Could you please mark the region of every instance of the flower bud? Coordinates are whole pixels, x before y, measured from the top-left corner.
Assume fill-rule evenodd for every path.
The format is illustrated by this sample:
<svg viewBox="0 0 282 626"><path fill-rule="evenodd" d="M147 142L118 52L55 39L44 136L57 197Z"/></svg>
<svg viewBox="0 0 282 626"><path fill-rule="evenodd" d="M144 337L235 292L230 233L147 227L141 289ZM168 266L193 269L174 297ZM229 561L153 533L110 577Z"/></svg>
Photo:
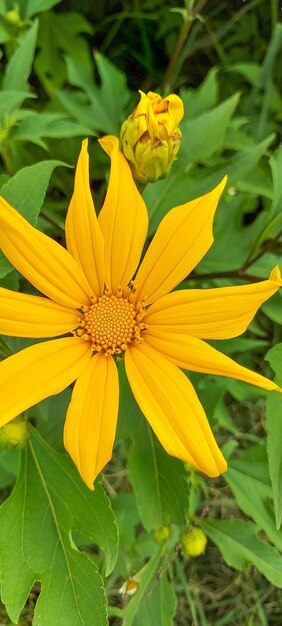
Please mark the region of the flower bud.
<svg viewBox="0 0 282 626"><path fill-rule="evenodd" d="M204 533L200 528L185 528L180 537L181 549L181 555L186 556L197 557L204 553L206 548L207 542L207 538Z"/></svg>
<svg viewBox="0 0 282 626"><path fill-rule="evenodd" d="M24 447L29 437L29 433L28 422L26 418L22 415L21 415L5 425L0 429L0 446L8 449L19 448Z"/></svg>
<svg viewBox="0 0 282 626"><path fill-rule="evenodd" d="M18 27L21 22L21 18L20 15L18 11L18 8L14 8L14 9L9 10L5 13L4 18L8 24L15 26L16 24Z"/></svg>
<svg viewBox="0 0 282 626"><path fill-rule="evenodd" d="M171 533L171 529L167 526L162 526L154 531L154 537L156 541L156 542L161 544L166 542L170 537Z"/></svg>
<svg viewBox="0 0 282 626"><path fill-rule="evenodd" d="M181 138L181 132L178 127L184 113L182 100L176 95L172 94L163 99L158 94L151 92L146 94L139 90L141 98L139 103L127 120L122 125L120 137L120 147L131 168L134 181L142 185L164 178L169 174L172 164L175 159L180 146Z"/></svg>

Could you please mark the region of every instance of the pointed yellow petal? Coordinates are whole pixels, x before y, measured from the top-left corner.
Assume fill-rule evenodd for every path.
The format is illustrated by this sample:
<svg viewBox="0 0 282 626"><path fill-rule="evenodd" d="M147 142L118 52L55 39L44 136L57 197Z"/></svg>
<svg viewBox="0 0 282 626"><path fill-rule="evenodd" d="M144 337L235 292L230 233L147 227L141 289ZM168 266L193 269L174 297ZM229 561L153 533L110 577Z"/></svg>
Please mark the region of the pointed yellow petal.
<svg viewBox="0 0 282 626"><path fill-rule="evenodd" d="M76 382L67 414L64 432L64 445L75 463L82 478L89 488L93 490L93 483L96 477L111 458L115 435L118 412L118 405L119 391L117 369L113 358L99 354L92 358L88 366Z"/></svg>
<svg viewBox="0 0 282 626"><path fill-rule="evenodd" d="M129 165L120 151L118 138L111 136L107 136L100 140L100 144L111 158L111 168L109 184L104 204L98 218L105 242L106 284L115 292L119 286L124 287L129 283L138 265L145 240L148 226L148 218L146 206L133 180Z"/></svg>
<svg viewBox="0 0 282 626"><path fill-rule="evenodd" d="M104 265L104 243L103 238L96 215L89 184L89 159L87 149L88 141L84 139L77 164L75 177L74 190L69 207L66 220L66 238L67 248L82 268L94 293L98 296L102 294L104 289L105 272Z"/></svg>
<svg viewBox="0 0 282 626"><path fill-rule="evenodd" d="M49 396L56 394L63 390L81 374L89 362L91 355L88 342L72 337L68 337L40 343L29 347L9 357L0 363L0 395L1 399L0 416L0 428L22 412Z"/></svg>
<svg viewBox="0 0 282 626"><path fill-rule="evenodd" d="M213 242L212 227L214 214L221 194L226 184L226 176L217 187L207 194L190 202L172 209L163 219L160 224L136 275L136 299L141 300L145 299L148 304L155 301L161 296L169 292L190 273L206 253Z"/></svg>
<svg viewBox="0 0 282 626"><path fill-rule="evenodd" d="M189 380L173 363L144 342L139 346L130 346L125 353L125 363L128 379L137 402L166 451L170 454L188 462L209 476L216 476L226 470L226 463L215 441L203 409Z"/></svg>
<svg viewBox="0 0 282 626"><path fill-rule="evenodd" d="M230 338L240 335L245 331L261 304L273 295L282 285L280 273L278 267L271 272L269 279L253 284L218 288L204 289L179 290L162 297L149 308L144 321L149 325L152 332L155 326L173 332L181 332L204 339L221 339Z"/></svg>
<svg viewBox="0 0 282 626"><path fill-rule="evenodd" d="M69 252L49 237L33 227L14 209L0 196L0 245L5 255L18 271L40 291L58 303L72 307L78 307L89 304L92 291L81 269Z"/></svg>
<svg viewBox="0 0 282 626"><path fill-rule="evenodd" d="M12 291L4 288L0 288L0 334L12 336L36 338L52 337L68 333L75 329L79 324L80 315L76 310L70 309L45 298L27 294Z"/></svg>
<svg viewBox="0 0 282 626"><path fill-rule="evenodd" d="M193 371L207 373L215 375L232 377L260 387L269 390L282 391L274 382L257 373L252 371L247 368L240 365L205 342L200 339L180 333L166 331L161 327L155 326L153 330L150 329L143 334L146 343L170 359L179 367Z"/></svg>

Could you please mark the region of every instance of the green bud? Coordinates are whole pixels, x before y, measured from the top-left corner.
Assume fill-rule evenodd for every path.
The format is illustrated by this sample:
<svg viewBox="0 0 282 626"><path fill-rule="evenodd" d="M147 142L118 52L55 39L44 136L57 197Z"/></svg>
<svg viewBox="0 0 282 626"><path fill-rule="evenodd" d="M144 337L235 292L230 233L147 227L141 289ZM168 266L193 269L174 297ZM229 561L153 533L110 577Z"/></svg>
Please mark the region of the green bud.
<svg viewBox="0 0 282 626"><path fill-rule="evenodd" d="M156 542L161 544L166 542L169 538L171 534L171 530L170 527L166 526L162 526L154 531L154 537L156 541Z"/></svg>
<svg viewBox="0 0 282 626"><path fill-rule="evenodd" d="M17 448L21 448L25 446L27 441L29 437L29 433L28 422L24 415L20 415L5 425L0 429L0 446L9 449Z"/></svg>
<svg viewBox="0 0 282 626"><path fill-rule="evenodd" d="M11 25L17 26L15 25L20 25L21 21L21 18L19 13L17 9L13 9L6 12L4 16L5 21Z"/></svg>

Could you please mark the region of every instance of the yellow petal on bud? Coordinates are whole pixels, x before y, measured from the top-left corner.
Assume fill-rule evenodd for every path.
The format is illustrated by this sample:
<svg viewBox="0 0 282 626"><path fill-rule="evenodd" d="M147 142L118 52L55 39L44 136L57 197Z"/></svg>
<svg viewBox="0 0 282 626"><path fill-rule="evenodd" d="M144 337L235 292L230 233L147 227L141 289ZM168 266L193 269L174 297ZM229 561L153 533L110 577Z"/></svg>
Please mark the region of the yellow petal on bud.
<svg viewBox="0 0 282 626"><path fill-rule="evenodd" d="M8 423L0 429L0 446L8 449L19 448L23 448L29 438L29 433L28 422L26 418L22 415L17 417Z"/></svg>
<svg viewBox="0 0 282 626"><path fill-rule="evenodd" d="M204 553L206 548L207 542L207 538L202 529L198 528L186 528L182 533L180 537L181 549L181 555L186 556L197 557Z"/></svg>
<svg viewBox="0 0 282 626"><path fill-rule="evenodd" d="M181 132L178 127L184 113L182 100L176 95L172 94L163 99L157 94L153 92L144 93L140 91L140 101L135 109L126 121L122 125L120 137L120 147L131 168L134 179L138 183L144 185L150 182L154 182L167 176L175 159L180 146L181 138Z"/></svg>

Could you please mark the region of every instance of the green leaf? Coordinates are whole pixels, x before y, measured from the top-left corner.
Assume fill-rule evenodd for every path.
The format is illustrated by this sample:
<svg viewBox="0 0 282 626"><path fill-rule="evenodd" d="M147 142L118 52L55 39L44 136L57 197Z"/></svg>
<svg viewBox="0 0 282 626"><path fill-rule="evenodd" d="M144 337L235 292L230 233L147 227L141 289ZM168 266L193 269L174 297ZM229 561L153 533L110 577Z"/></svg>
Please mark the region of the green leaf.
<svg viewBox="0 0 282 626"><path fill-rule="evenodd" d="M165 573L160 572L160 577L158 581L154 581L150 592L139 607L138 612L131 626L156 626L156 624L163 626L174 626L173 618L176 608L176 596L174 590ZM128 618L125 616L125 626L128 624Z"/></svg>
<svg viewBox="0 0 282 626"><path fill-rule="evenodd" d="M241 266L248 256L250 250L255 243L257 237L261 229L261 221L260 216L249 225L244 227L244 217L245 213L252 213L255 207L255 202L253 198L242 192L233 197L224 192L216 212L214 227L214 243L197 268L197 272L213 272L236 269Z"/></svg>
<svg viewBox="0 0 282 626"><path fill-rule="evenodd" d="M34 165L26 167L17 172L1 189L1 195L27 219L30 223L34 225L36 221L44 200L51 175L55 167L67 164L56 160L48 160L42 161ZM0 278L4 277L13 267L0 251Z"/></svg>
<svg viewBox="0 0 282 626"><path fill-rule="evenodd" d="M69 92L65 90L59 90L59 88L56 92L56 98L65 111L76 120L85 125L91 130L91 134L96 134L96 127L97 111L98 110L94 111L93 107L89 102L88 98L80 92Z"/></svg>
<svg viewBox="0 0 282 626"><path fill-rule="evenodd" d="M220 164L218 166L211 168L193 170L192 175L184 171L185 165L185 158L182 159L182 143L179 154L179 160L174 164L170 176L162 181L147 186L144 192L144 198L148 208L150 217L150 221L149 234L153 233L163 217L170 208L186 202L208 192L219 183L222 178L226 175L228 176L227 189L246 177L250 171L254 168L264 154L274 139L274 135L272 134L260 143L253 146L237 154L231 158L225 160L224 165ZM237 266L236 257L232 267ZM233 252L233 260L235 256Z"/></svg>
<svg viewBox="0 0 282 626"><path fill-rule="evenodd" d="M22 38L18 48L17 48L7 65L3 82L3 90L26 91L28 84L28 80L31 70L34 56L37 37L38 26L38 22L36 19L29 30Z"/></svg>
<svg viewBox="0 0 282 626"><path fill-rule="evenodd" d="M149 531L173 523L182 525L186 522L185 512L188 508L188 496L187 475L183 463L167 454L159 443L146 420L137 405L128 386L122 365L119 369L120 373L121 395L121 413L123 420L122 428L124 437L128 437L133 440L128 459L128 469L130 480L133 486L138 510L144 527ZM146 471L146 480L144 480L144 471Z"/></svg>
<svg viewBox="0 0 282 626"><path fill-rule="evenodd" d="M0 107L0 119L7 115L11 113L15 108L21 105L23 101L27 98L33 98L36 96L25 91L7 90L8 91L1 90Z"/></svg>
<svg viewBox="0 0 282 626"><path fill-rule="evenodd" d="M280 528L282 520L282 459L281 455L282 443L281 415L282 413L282 395L278 392L273 392L267 396L266 405L267 429L267 448L269 464L269 471L272 484L274 505L275 506L276 522L277 528ZM278 380L282 381L282 342L272 348L267 354L266 357L277 376Z"/></svg>
<svg viewBox="0 0 282 626"><path fill-rule="evenodd" d="M218 69L214 67L208 73L201 85L196 89L180 90L180 96L183 101L186 119L189 120L196 118L201 114L216 106L218 98L218 91L219 87L218 82Z"/></svg>
<svg viewBox="0 0 282 626"><path fill-rule="evenodd" d="M94 559L84 552L79 551L73 540L72 532L76 531L101 547L105 554L108 573L112 570L116 557L117 536L114 520L107 497L100 485L93 494L84 484L78 476L75 468L69 458L52 450L40 437L36 431L32 431L31 440L23 452L20 474L13 493L0 509L0 539L1 551L0 576L2 584L2 600L6 605L10 618L16 622L31 586L36 581L41 582L41 592L37 602L34 621L35 626L68 626L74 622L80 626L106 626L107 622L104 589Z"/></svg>
<svg viewBox="0 0 282 626"><path fill-rule="evenodd" d="M183 122L181 126L182 132L182 158L186 159L188 163L205 162L212 154L221 152L227 127L239 101L240 93L237 93L232 96L210 111L203 113L193 120L189 120L189 116L187 116L187 120Z"/></svg>
<svg viewBox="0 0 282 626"><path fill-rule="evenodd" d="M130 479L134 489L137 505L144 526L148 531L172 523L180 525L185 524L185 512L188 507L188 497L187 474L182 463L167 454L157 440L144 416L140 412L139 426L132 434L134 441L130 451L127 467ZM146 480L144 480L144 468L146 468Z"/></svg>
<svg viewBox="0 0 282 626"><path fill-rule="evenodd" d="M281 187L282 165L282 145L280 145L270 158L269 162L271 169L272 173L273 185L273 196L272 205L270 211L271 218L281 211L282 207L282 191Z"/></svg>
<svg viewBox="0 0 282 626"><path fill-rule="evenodd" d="M268 462L265 445L255 446L240 454L233 460L229 460L228 471L224 474L224 478L231 488L238 504L242 511L254 520L265 532L270 540L282 551L282 533L275 528L275 519L270 505L272 498L272 491L268 468Z"/></svg>
<svg viewBox="0 0 282 626"><path fill-rule="evenodd" d="M282 296L280 291L279 291L271 297L269 301L265 302L262 306L261 309L269 318L271 320L277 323L278 324L282 325Z"/></svg>
<svg viewBox="0 0 282 626"><path fill-rule="evenodd" d="M210 539L215 543L222 554L227 564L239 570L244 570L251 564L256 566L259 571L273 584L280 588L282 587L282 579L281 556L276 549L257 538L258 527L254 524L240 520L224 521L225 520L198 519L199 524Z"/></svg>
<svg viewBox="0 0 282 626"><path fill-rule="evenodd" d="M272 484L274 505L275 506L276 524L277 528L280 528L282 520L282 459L281 455L282 445L281 420L282 410L282 398L280 393L276 392L273 392L267 396L266 403L267 429L268 436L267 439L267 445L269 464L269 471Z"/></svg>
<svg viewBox="0 0 282 626"><path fill-rule="evenodd" d="M282 379L282 343L279 343L269 350L265 358L270 363L271 367L277 376L279 382L281 385Z"/></svg>
<svg viewBox="0 0 282 626"><path fill-rule="evenodd" d="M81 37L81 33L92 34L93 30L91 24L80 14L76 12L57 12L49 11L41 14L39 21L39 31L38 42L39 52L36 57L34 67L41 83L48 94L52 94L56 88L60 88L66 79L66 72L65 55L70 55L83 63L90 63L91 57L88 43L85 38Z"/></svg>
<svg viewBox="0 0 282 626"><path fill-rule="evenodd" d="M0 488L3 489L8 485L14 482L18 472L19 462L19 449L8 450L10 449L0 449Z"/></svg>
<svg viewBox="0 0 282 626"><path fill-rule="evenodd" d="M37 14L43 11L46 11L62 1L60 0L19 0L17 4L18 4L21 9L22 16L26 19L28 19Z"/></svg>
<svg viewBox="0 0 282 626"><path fill-rule="evenodd" d="M75 122L67 118L65 114L55 113L41 113L40 114L36 113L31 113L20 122L13 135L13 141L17 140L26 141L30 141L44 145L40 137L52 137L59 138L81 136L88 136L89 134L93 134L91 130L77 121Z"/></svg>
<svg viewBox="0 0 282 626"><path fill-rule="evenodd" d="M166 573L162 571L162 567L165 562L162 553L157 552L150 560L134 577L138 583L138 588L136 593L129 601L128 605L123 611L119 609L111 608L109 612L113 615L117 615L122 618L123 626L154 626L157 624L163 626L173 626L173 616L175 612L176 605L176 601L174 592L166 577Z"/></svg>
<svg viewBox="0 0 282 626"><path fill-rule="evenodd" d="M66 57L68 78L71 85L79 87L87 96L86 104L88 117L90 114L92 118L92 123L91 128L104 132L119 135L121 123L125 118L125 110L128 98L125 75L100 53L95 53L95 59L101 82L101 86L97 87L93 79L93 71L91 65L80 61L69 56ZM64 92L57 94L61 104L68 104L71 108L71 98L64 97ZM71 112L70 107L67 111Z"/></svg>
<svg viewBox="0 0 282 626"><path fill-rule="evenodd" d="M125 118L125 110L129 97L129 93L126 86L126 78L124 73L104 56L96 51L95 58L94 56L101 81L101 86L99 92L100 100L103 107L104 105L108 118L108 124L111 124L112 131L119 136L120 127Z"/></svg>

